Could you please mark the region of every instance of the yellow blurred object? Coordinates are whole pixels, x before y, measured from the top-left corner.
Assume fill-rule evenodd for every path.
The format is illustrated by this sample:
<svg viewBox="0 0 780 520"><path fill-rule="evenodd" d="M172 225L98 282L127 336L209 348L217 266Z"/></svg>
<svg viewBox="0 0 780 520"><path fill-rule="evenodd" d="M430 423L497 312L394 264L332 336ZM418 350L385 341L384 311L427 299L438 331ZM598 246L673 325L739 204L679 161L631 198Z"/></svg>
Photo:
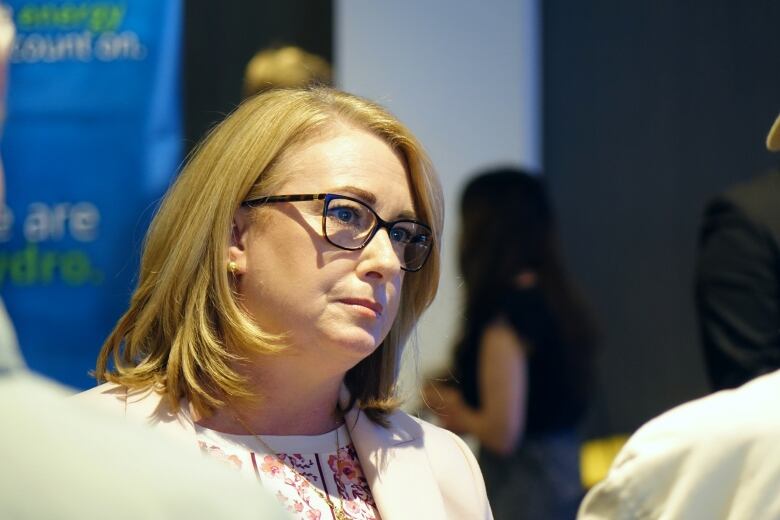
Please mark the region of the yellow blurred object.
<svg viewBox="0 0 780 520"><path fill-rule="evenodd" d="M589 489L603 479L606 475L615 457L628 439L628 435L615 435L615 436L593 439L582 444L580 451L580 471L582 484L585 489Z"/></svg>
<svg viewBox="0 0 780 520"><path fill-rule="evenodd" d="M243 96L249 97L273 88L301 88L312 85L332 85L332 70L330 64L320 56L306 51L296 46L285 46L280 48L271 48L262 50L256 53L246 66L244 78Z"/></svg>

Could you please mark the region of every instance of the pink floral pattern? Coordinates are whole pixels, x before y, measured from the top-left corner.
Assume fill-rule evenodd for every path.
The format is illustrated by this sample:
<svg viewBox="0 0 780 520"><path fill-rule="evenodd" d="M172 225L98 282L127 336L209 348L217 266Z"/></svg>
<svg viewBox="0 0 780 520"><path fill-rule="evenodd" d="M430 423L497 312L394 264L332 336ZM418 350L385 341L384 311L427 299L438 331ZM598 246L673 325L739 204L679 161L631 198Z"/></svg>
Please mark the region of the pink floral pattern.
<svg viewBox="0 0 780 520"><path fill-rule="evenodd" d="M230 466L240 470L242 467L242 461L235 455L227 455L219 446L211 445L199 440L198 444L202 452L206 453L211 457L216 459Z"/></svg>
<svg viewBox="0 0 780 520"><path fill-rule="evenodd" d="M290 500L289 495L282 492L277 493L277 497L288 512L295 516L309 520L320 520L322 514L319 508L321 506L318 502L319 496L317 492L311 489L312 483L318 482L320 477L312 471L317 460L308 460L300 454L289 455L285 454L279 454L275 456L265 455L259 469L264 476L282 480L288 491L293 490L297 498Z"/></svg>
<svg viewBox="0 0 780 520"><path fill-rule="evenodd" d="M302 520L330 520L334 516L327 503L312 486L327 490L331 496L337 495L340 499L333 499L334 505L341 508L348 518L355 520L379 520L379 515L369 487L352 444L339 449L337 454L329 454L326 461L317 454L283 453L274 455L251 452L234 453L210 442L199 440L198 444L203 452L238 470L245 468L242 459L252 462L246 469L254 472L260 482L271 490L284 509L294 518Z"/></svg>
<svg viewBox="0 0 780 520"><path fill-rule="evenodd" d="M376 506L367 481L362 472L357 455L353 445L349 445L339 449L337 454L328 456L328 465L334 474L339 496L341 497L344 510L350 518L365 520L372 520L377 518Z"/></svg>
<svg viewBox="0 0 780 520"><path fill-rule="evenodd" d="M284 478L284 463L277 458L271 455L265 455L263 458L263 462L260 468L261 471L272 478Z"/></svg>

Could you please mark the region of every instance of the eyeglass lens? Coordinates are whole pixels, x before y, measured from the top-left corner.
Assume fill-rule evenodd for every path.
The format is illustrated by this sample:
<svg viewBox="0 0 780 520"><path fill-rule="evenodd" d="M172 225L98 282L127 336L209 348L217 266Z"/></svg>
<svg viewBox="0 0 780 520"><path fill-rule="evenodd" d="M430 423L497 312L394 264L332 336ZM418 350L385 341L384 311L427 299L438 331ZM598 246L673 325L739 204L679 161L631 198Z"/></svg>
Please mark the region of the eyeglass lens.
<svg viewBox="0 0 780 520"><path fill-rule="evenodd" d="M378 224L377 216L371 208L360 202L344 198L333 198L326 201L326 207L324 211L324 230L327 238L335 245L348 249L358 249L365 246L372 237L375 229ZM412 271L419 269L427 258L431 244L431 235L429 230L425 227L412 221L405 221L401 220L393 223L388 233L396 253L404 269Z"/></svg>

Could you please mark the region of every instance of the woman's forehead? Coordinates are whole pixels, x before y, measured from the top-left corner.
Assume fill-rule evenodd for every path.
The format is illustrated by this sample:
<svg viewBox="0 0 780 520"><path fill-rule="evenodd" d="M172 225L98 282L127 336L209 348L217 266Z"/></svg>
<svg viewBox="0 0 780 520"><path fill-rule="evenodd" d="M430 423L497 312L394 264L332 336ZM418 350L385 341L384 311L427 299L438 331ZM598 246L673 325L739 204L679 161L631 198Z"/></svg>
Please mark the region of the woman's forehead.
<svg viewBox="0 0 780 520"><path fill-rule="evenodd" d="M353 129L306 143L287 154L277 166L279 175L284 176L279 188L285 193L320 193L331 192L353 195L369 204L392 205L395 211L411 211L413 207L411 189L405 164L397 152L381 139L366 131Z"/></svg>

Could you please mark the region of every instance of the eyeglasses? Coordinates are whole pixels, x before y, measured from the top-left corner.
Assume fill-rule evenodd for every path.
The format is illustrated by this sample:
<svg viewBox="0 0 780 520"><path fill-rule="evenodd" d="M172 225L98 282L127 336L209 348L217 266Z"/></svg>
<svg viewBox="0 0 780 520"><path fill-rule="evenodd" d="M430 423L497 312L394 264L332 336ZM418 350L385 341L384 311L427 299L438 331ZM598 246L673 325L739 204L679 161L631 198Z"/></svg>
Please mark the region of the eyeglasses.
<svg viewBox="0 0 780 520"><path fill-rule="evenodd" d="M244 201L241 205L245 207L256 207L269 203L323 200L322 231L327 241L336 247L347 250L358 250L366 247L380 229L386 229L403 270L411 272L419 271L430 255L433 244L433 232L427 225L413 219L402 219L389 222L384 220L369 206L360 200L347 196L328 193L318 194L286 195L268 196Z"/></svg>

